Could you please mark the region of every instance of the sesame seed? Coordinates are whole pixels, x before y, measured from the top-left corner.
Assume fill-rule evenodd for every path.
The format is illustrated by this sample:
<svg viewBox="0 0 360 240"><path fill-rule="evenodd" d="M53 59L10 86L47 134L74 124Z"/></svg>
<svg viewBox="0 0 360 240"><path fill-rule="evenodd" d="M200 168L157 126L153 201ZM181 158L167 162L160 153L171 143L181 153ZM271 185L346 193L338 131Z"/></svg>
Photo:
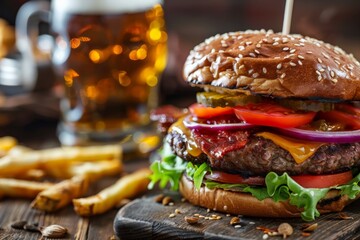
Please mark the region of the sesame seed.
<svg viewBox="0 0 360 240"><path fill-rule="evenodd" d="M316 70L316 74L320 75L321 77L321 75L320 71Z"/></svg>
<svg viewBox="0 0 360 240"><path fill-rule="evenodd" d="M279 70L282 68L282 64L280 63L275 67Z"/></svg>
<svg viewBox="0 0 360 240"><path fill-rule="evenodd" d="M169 216L169 218L174 218L176 215L173 213L172 212Z"/></svg>
<svg viewBox="0 0 360 240"><path fill-rule="evenodd" d="M318 62L321 63L322 63L322 60L319 58L317 58Z"/></svg>
<svg viewBox="0 0 360 240"><path fill-rule="evenodd" d="M339 65L341 64L340 61L336 60L334 60L335 63Z"/></svg>
<svg viewBox="0 0 360 240"><path fill-rule="evenodd" d="M260 54L260 52L256 49L253 51L258 54Z"/></svg>
<svg viewBox="0 0 360 240"><path fill-rule="evenodd" d="M279 44L279 42L274 42L273 45L275 46Z"/></svg>
<svg viewBox="0 0 360 240"><path fill-rule="evenodd" d="M332 79L330 80L334 83L337 83L339 81L336 79Z"/></svg>
<svg viewBox="0 0 360 240"><path fill-rule="evenodd" d="M260 75L257 73L253 73L252 76L254 78L256 78Z"/></svg>
<svg viewBox="0 0 360 240"><path fill-rule="evenodd" d="M298 58L304 60L305 59L302 55L298 55Z"/></svg>
<svg viewBox="0 0 360 240"><path fill-rule="evenodd" d="M281 50L286 51L290 50L289 49L289 47L285 47Z"/></svg>
<svg viewBox="0 0 360 240"><path fill-rule="evenodd" d="M253 52L249 53L249 57L250 56L254 58L256 57L255 53L251 53Z"/></svg>
<svg viewBox="0 0 360 240"><path fill-rule="evenodd" d="M301 46L305 46L305 44L301 42L299 45Z"/></svg>
<svg viewBox="0 0 360 240"><path fill-rule="evenodd" d="M289 65L294 67L297 66L296 63L292 62L288 63L291 64Z"/></svg>
<svg viewBox="0 0 360 240"><path fill-rule="evenodd" d="M234 225L234 228L241 228L241 225Z"/></svg>
<svg viewBox="0 0 360 240"><path fill-rule="evenodd" d="M296 55L294 54L290 54L286 56L285 55L284 59L290 58Z"/></svg>
<svg viewBox="0 0 360 240"><path fill-rule="evenodd" d="M240 54L238 56L239 59L243 58L243 56L244 55Z"/></svg>
<svg viewBox="0 0 360 240"><path fill-rule="evenodd" d="M240 65L239 69L245 68L245 65Z"/></svg>
<svg viewBox="0 0 360 240"><path fill-rule="evenodd" d="M331 70L330 73L331 77L334 78L335 78L335 72Z"/></svg>
<svg viewBox="0 0 360 240"><path fill-rule="evenodd" d="M287 38L282 38L282 42L285 43L286 43L290 40Z"/></svg>
<svg viewBox="0 0 360 240"><path fill-rule="evenodd" d="M211 53L215 53L215 49L213 48L211 51Z"/></svg>
<svg viewBox="0 0 360 240"><path fill-rule="evenodd" d="M305 52L308 54L312 54L314 52L310 51Z"/></svg>
<svg viewBox="0 0 360 240"><path fill-rule="evenodd" d="M317 79L319 80L317 81L321 81L322 80L322 76L320 74Z"/></svg>
<svg viewBox="0 0 360 240"><path fill-rule="evenodd" d="M294 53L296 50L297 49L292 49L291 48L290 53Z"/></svg>
<svg viewBox="0 0 360 240"><path fill-rule="evenodd" d="M249 74L253 73L254 69L250 69L248 72Z"/></svg>
<svg viewBox="0 0 360 240"><path fill-rule="evenodd" d="M353 70L354 68L355 67L351 64L348 64L347 67L349 70Z"/></svg>
<svg viewBox="0 0 360 240"><path fill-rule="evenodd" d="M279 77L282 79L284 79L286 75L285 73L281 73L283 74Z"/></svg>
<svg viewBox="0 0 360 240"><path fill-rule="evenodd" d="M300 47L302 45L298 44L294 44L294 46L296 46Z"/></svg>
<svg viewBox="0 0 360 240"><path fill-rule="evenodd" d="M326 54L327 53L322 52L321 54L327 59L330 57Z"/></svg>
<svg viewBox="0 0 360 240"><path fill-rule="evenodd" d="M298 59L298 64L301 65L303 65L303 63L299 60Z"/></svg>
<svg viewBox="0 0 360 240"><path fill-rule="evenodd" d="M259 43L257 44L256 45L257 48L261 48L261 44Z"/></svg>
<svg viewBox="0 0 360 240"><path fill-rule="evenodd" d="M245 47L243 46L239 46L239 50L241 51L245 50Z"/></svg>
<svg viewBox="0 0 360 240"><path fill-rule="evenodd" d="M322 68L318 70L321 72L325 72L325 69Z"/></svg>
<svg viewBox="0 0 360 240"><path fill-rule="evenodd" d="M353 72L350 72L350 76L352 77L356 77L355 76Z"/></svg>
<svg viewBox="0 0 360 240"><path fill-rule="evenodd" d="M267 70L264 66L262 70L265 75L267 72Z"/></svg>
<svg viewBox="0 0 360 240"><path fill-rule="evenodd" d="M252 44L252 43L253 42L249 41L244 43L248 46Z"/></svg>

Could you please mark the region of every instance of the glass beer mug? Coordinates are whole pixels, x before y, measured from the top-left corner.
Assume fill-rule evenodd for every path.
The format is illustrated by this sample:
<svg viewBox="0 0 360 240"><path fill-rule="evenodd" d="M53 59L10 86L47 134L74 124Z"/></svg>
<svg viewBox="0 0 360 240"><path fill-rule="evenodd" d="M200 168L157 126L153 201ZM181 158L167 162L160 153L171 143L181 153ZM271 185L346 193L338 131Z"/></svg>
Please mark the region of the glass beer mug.
<svg viewBox="0 0 360 240"><path fill-rule="evenodd" d="M62 116L62 120L59 126L59 137L61 142L66 145L79 144L89 141L120 139L149 125L149 112L157 103L157 87L161 73L166 66L167 37L161 0L52 0L49 18L51 32L54 38L54 43L51 60L57 77L63 82L64 92L60 105ZM40 12L44 13L44 9Z"/></svg>

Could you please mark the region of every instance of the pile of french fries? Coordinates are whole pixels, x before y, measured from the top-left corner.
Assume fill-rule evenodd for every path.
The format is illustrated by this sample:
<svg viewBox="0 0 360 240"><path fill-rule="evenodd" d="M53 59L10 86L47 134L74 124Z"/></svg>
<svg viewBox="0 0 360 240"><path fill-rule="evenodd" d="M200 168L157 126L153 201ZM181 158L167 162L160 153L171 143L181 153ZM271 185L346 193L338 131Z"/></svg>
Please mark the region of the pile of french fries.
<svg viewBox="0 0 360 240"><path fill-rule="evenodd" d="M133 173L120 177L123 173L122 152L120 145L109 145L78 147L61 147L42 150L35 150L19 145L16 139L9 137L0 137L0 198L7 197L27 198L32 200L31 206L36 209L48 212L53 212L66 206L73 203L75 212L81 216L90 216L103 213L116 206L123 200L133 198L145 191L149 182L149 178L150 170L146 168L138 170ZM112 185L102 190L95 195L85 197L92 183L106 176L119 176L119 179ZM48 181L48 179L55 179L55 181Z"/></svg>

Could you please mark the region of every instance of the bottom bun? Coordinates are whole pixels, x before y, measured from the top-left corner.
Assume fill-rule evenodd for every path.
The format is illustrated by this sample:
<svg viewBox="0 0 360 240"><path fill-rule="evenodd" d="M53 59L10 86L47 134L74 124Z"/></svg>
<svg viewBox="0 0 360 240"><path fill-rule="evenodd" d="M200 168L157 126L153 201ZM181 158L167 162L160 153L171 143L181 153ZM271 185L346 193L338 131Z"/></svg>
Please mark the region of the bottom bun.
<svg viewBox="0 0 360 240"><path fill-rule="evenodd" d="M195 189L193 182L183 175L180 184L180 192L184 198L194 205L204 207L215 211L238 215L261 217L299 217L302 210L291 204L287 201L282 201L276 202L269 198L267 198L261 201L251 195L252 194L226 190L217 188L213 189L209 189L203 186L198 190ZM320 202L317 208L320 213L338 212L342 211L343 208L354 200L350 200L347 195L341 196L339 190L330 190L321 204Z"/></svg>

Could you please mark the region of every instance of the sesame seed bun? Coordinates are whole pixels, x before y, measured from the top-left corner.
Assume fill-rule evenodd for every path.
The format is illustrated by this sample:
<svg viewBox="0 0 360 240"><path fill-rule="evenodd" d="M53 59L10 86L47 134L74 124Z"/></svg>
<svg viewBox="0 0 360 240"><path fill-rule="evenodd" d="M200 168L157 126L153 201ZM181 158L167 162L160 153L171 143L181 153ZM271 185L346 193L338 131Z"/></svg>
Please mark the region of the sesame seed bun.
<svg viewBox="0 0 360 240"><path fill-rule="evenodd" d="M227 33L209 38L192 50L185 63L184 70L184 78L193 86L201 87L207 90L223 93L235 94L240 93L265 95L274 97L339 100L360 100L360 63L350 54L345 53L342 49L312 38L294 34L284 35L270 31L246 31L240 32Z"/></svg>

